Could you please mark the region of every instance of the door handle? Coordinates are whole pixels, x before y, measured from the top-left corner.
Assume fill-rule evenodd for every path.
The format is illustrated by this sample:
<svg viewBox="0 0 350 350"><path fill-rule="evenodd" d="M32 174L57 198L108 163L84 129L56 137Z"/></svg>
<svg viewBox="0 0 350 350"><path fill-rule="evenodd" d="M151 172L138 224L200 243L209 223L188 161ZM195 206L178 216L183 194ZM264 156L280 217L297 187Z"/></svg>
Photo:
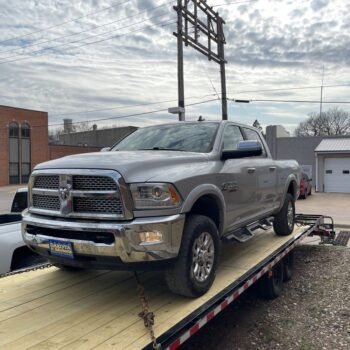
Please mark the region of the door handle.
<svg viewBox="0 0 350 350"><path fill-rule="evenodd" d="M247 171L249 174L255 173L256 169L257 168L248 168Z"/></svg>
<svg viewBox="0 0 350 350"><path fill-rule="evenodd" d="M269 168L270 171L275 171L276 169L276 167L274 166L270 167Z"/></svg>

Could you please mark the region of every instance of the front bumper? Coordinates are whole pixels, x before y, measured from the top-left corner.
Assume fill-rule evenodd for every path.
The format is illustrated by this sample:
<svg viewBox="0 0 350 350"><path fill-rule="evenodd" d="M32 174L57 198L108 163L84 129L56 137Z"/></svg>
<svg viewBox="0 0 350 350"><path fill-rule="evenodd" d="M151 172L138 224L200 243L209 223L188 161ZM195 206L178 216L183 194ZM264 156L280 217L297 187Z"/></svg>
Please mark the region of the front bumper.
<svg viewBox="0 0 350 350"><path fill-rule="evenodd" d="M119 268L125 265L141 263L142 268L144 262L159 262L176 258L180 248L185 219L185 214L160 217L141 218L126 222L98 222L82 220L71 221L60 218L46 218L26 212L23 213L22 228L22 235L25 242L31 249L55 262L75 266L91 268ZM64 259L51 255L49 245L49 240L59 240L71 242L74 254L74 259ZM162 241L154 243L142 242L139 233L156 231L162 234ZM95 238L99 236L109 237L107 241L102 243Z"/></svg>

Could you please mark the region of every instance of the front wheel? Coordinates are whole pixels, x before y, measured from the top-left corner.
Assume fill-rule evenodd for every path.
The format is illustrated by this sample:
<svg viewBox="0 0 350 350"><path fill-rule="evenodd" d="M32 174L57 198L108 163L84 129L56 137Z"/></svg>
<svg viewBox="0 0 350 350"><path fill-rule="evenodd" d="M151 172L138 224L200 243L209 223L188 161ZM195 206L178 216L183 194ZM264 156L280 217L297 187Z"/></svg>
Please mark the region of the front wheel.
<svg viewBox="0 0 350 350"><path fill-rule="evenodd" d="M173 266L165 272L165 277L168 287L173 293L189 297L198 297L206 293L210 288L214 281L219 258L220 246L220 242L217 228L215 224L210 218L200 215L189 215L185 224L180 251L177 259Z"/></svg>
<svg viewBox="0 0 350 350"><path fill-rule="evenodd" d="M295 219L295 204L293 198L291 194L287 193L285 199L284 203L281 209L276 216L275 216L273 225L275 233L278 235L284 236L288 235L292 233L294 229Z"/></svg>

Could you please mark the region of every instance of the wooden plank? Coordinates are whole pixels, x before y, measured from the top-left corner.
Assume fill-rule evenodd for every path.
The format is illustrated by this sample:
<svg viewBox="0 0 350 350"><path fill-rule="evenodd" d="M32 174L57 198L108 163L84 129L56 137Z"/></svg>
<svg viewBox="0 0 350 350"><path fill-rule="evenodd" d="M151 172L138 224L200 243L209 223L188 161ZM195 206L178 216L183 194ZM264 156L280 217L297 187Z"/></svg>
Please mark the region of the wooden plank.
<svg viewBox="0 0 350 350"><path fill-rule="evenodd" d="M98 292L131 278L133 276L124 272L119 274L114 278L107 274L103 275L99 278L82 282L72 286L73 287L63 289L38 299L34 295L32 301L24 305L4 311L0 313L1 320L0 325L1 332L5 333L7 337L0 337L0 345L6 343L24 335L39 329L46 325L47 323L62 319L65 315L70 314L75 312L75 308L79 309L79 303L88 298L95 298ZM24 324L26 327L18 327L19 324Z"/></svg>
<svg viewBox="0 0 350 350"><path fill-rule="evenodd" d="M36 330L25 335L24 336L6 344L2 349L31 349L57 349L89 333L93 330L113 319L121 317L126 313L135 308L139 309L139 302L135 288L136 284L135 279L130 279L121 284L108 289L101 287L101 291L93 296L82 300L78 300L74 303L70 305L74 312L64 314L62 318L52 322L50 322ZM147 277L145 281L147 284Z"/></svg>
<svg viewBox="0 0 350 350"><path fill-rule="evenodd" d="M150 342L149 335L138 315L141 309L136 290L136 284L131 273L125 272L102 272L66 273L52 269L37 271L0 279L0 345L2 350L21 349L89 349L93 348L106 349L140 349ZM198 299L189 299L171 294L167 289L161 273L149 272L141 276L150 305L150 309L155 312L155 334L161 335L229 285L292 238L292 236L278 237L272 231L260 233L251 240L243 244L231 244L224 246L221 263L214 284L208 293ZM297 228L294 234L300 234L305 228Z"/></svg>
<svg viewBox="0 0 350 350"><path fill-rule="evenodd" d="M0 279L0 310L6 309L7 306L13 302L16 304L21 301L21 297L33 294L40 295L40 293L46 293L46 288L55 290L57 288L71 285L81 281L87 280L106 273L106 271L80 271L79 273L75 272L61 271L59 268L51 267L46 269L33 271L29 273L24 273ZM32 280L29 278L33 276Z"/></svg>

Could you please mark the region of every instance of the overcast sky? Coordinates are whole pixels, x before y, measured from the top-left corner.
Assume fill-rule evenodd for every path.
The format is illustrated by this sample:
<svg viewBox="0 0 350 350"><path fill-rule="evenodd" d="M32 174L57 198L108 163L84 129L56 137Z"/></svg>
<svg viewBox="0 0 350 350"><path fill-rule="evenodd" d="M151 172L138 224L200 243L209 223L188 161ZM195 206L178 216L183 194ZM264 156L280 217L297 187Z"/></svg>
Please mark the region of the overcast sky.
<svg viewBox="0 0 350 350"><path fill-rule="evenodd" d="M50 124L61 123L63 118L71 118L75 121L90 121L112 117L116 119L96 123L101 127L111 125L148 125L156 122L175 121L177 117L164 112L130 118L117 118L128 115L163 109L177 105L177 64L176 39L172 34L176 27L176 14L172 7L177 1L161 0L86 0L82 1L54 0L0 0L0 105L5 105L47 111ZM227 89L229 98L253 100L249 105L229 102L229 119L251 125L257 118L262 125L283 124L290 132L311 112L319 112L319 103L258 102L254 100L304 100L319 101L324 66L324 86L324 101L350 101L350 2L345 0L259 0L255 1L223 0L207 0L225 18ZM185 51L185 104L191 104L215 99L220 90L219 66L187 46ZM197 119L200 114L207 119L221 119L221 103L216 101L186 107L186 120ZM350 104L323 104L323 111L336 105L350 112Z"/></svg>

